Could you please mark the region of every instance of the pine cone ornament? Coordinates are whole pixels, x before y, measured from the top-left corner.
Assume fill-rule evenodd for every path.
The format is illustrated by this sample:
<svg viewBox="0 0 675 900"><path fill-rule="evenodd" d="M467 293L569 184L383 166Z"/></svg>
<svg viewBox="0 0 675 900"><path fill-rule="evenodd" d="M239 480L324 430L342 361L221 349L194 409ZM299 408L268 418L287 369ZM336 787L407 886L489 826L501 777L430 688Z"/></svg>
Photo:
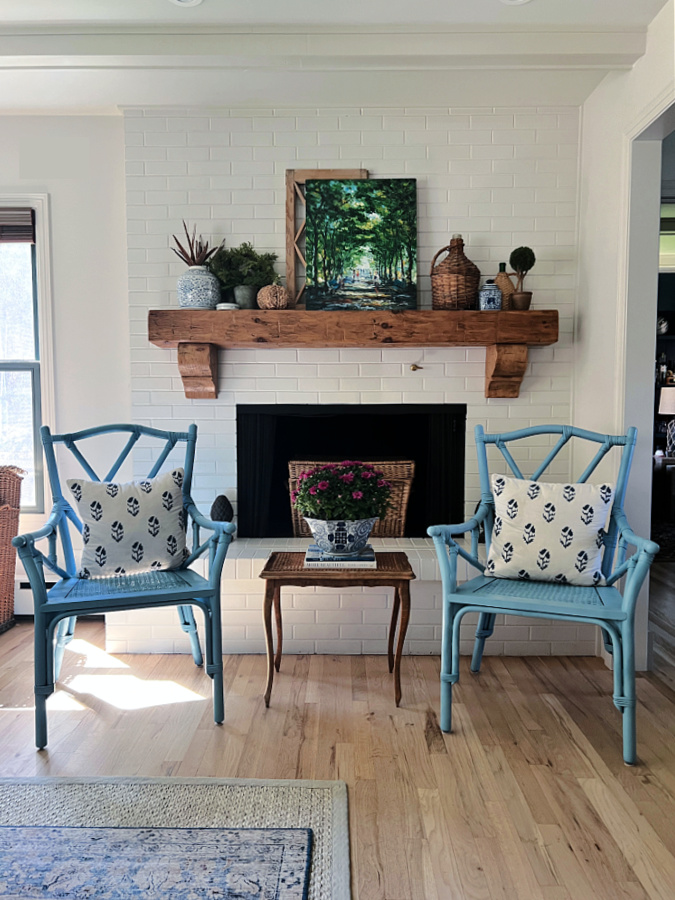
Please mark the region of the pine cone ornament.
<svg viewBox="0 0 675 900"><path fill-rule="evenodd" d="M224 521L231 522L233 518L234 512L232 505L229 500L225 495L220 495L216 497L210 511L210 517L212 521Z"/></svg>
<svg viewBox="0 0 675 900"><path fill-rule="evenodd" d="M262 288L257 295L257 303L260 308L265 309L286 309L289 305L289 296L284 286L271 284Z"/></svg>

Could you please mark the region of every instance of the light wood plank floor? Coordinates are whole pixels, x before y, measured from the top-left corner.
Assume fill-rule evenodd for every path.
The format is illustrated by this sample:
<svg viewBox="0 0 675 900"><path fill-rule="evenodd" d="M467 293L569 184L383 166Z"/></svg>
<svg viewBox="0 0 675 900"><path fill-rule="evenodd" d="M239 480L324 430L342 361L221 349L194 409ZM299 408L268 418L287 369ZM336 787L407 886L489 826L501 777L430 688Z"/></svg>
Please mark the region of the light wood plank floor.
<svg viewBox="0 0 675 900"><path fill-rule="evenodd" d="M471 676L465 660L456 693L454 734L443 736L438 727L439 659L407 656L402 663L403 706L396 710L385 657L288 656L275 682L271 708L264 709L265 661L263 656L226 657L226 722L221 728L212 725L208 678L185 656L120 656L114 660L102 653L103 626L86 621L78 626L78 643L66 654L62 688L52 699L49 750L38 754L33 746L31 626L23 623L0 637L0 774L5 775L153 775L344 779L349 787L354 898L367 900L673 900L675 890L675 694L651 676L639 677L638 746L642 764L630 770L621 763L620 714L611 706L611 674L595 659L486 659L481 676Z"/></svg>

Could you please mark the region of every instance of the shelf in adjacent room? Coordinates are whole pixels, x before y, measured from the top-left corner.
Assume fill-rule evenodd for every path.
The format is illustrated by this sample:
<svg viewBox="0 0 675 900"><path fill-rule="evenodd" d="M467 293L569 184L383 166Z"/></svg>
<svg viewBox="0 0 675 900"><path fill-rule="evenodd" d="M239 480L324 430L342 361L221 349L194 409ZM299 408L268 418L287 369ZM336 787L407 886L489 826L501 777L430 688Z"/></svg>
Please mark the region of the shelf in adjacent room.
<svg viewBox="0 0 675 900"><path fill-rule="evenodd" d="M187 398L210 399L217 397L217 350L237 348L369 348L383 346L486 346L486 398L517 398L526 367L528 346L548 346L558 340L558 310L498 311L409 310L398 312L373 310L309 311L302 309L217 311L167 308L150 310L148 321L149 341L157 346L178 349L178 364Z"/></svg>

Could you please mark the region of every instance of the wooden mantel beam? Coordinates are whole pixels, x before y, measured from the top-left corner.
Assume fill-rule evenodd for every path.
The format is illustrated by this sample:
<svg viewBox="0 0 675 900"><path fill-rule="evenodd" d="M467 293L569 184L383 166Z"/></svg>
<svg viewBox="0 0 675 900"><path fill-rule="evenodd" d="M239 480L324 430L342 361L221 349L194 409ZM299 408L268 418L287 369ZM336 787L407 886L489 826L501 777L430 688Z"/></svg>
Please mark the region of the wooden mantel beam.
<svg viewBox="0 0 675 900"><path fill-rule="evenodd" d="M250 310L220 311L177 309L159 309L149 311L149 341L160 347L178 347L179 368L188 398L211 399L217 396L217 348L256 348L265 347L288 348L349 348L387 346L486 346L486 397L517 397L526 368L528 346L543 346L555 343L558 338L558 310L502 311L363 311Z"/></svg>

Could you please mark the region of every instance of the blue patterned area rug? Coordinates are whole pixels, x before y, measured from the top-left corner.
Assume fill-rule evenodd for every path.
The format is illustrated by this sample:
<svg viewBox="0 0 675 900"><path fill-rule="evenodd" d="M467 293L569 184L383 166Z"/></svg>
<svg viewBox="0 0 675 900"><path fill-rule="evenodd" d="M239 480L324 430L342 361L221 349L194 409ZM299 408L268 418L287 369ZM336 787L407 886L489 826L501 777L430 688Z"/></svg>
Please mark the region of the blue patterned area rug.
<svg viewBox="0 0 675 900"><path fill-rule="evenodd" d="M138 900L315 900L350 900L350 878L347 794L344 782L184 778L0 778L0 897L4 900L62 900Z"/></svg>
<svg viewBox="0 0 675 900"><path fill-rule="evenodd" d="M0 827L0 897L26 900L100 897L109 900L163 900L168 896L175 898L218 898L224 900L307 900L312 837L311 829L172 829L15 827Z"/></svg>

